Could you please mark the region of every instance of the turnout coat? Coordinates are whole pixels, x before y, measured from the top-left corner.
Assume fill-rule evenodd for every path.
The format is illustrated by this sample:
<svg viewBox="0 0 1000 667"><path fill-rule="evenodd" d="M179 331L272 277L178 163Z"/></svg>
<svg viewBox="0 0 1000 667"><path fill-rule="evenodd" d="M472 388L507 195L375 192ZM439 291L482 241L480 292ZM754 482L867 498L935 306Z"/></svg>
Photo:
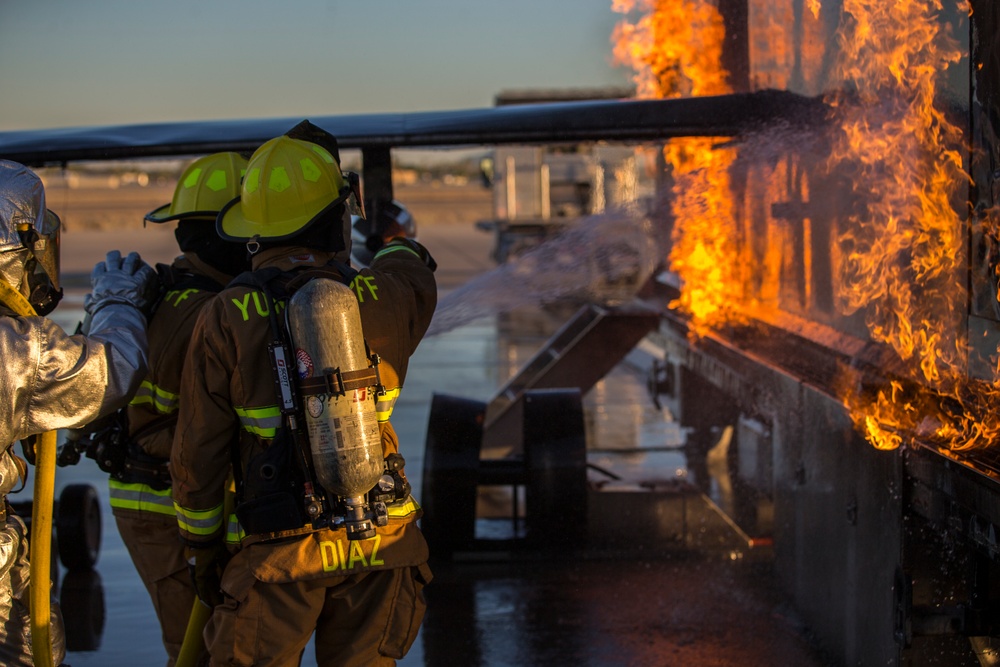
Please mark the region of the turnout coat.
<svg viewBox="0 0 1000 667"><path fill-rule="evenodd" d="M309 580L364 571L416 566L427 561L427 545L415 522L422 512L411 496L388 504L388 526L378 527L374 539L348 541L344 528L313 528L311 524L248 535L228 506L226 494L231 465L238 465L236 483L256 475L255 466L280 437L284 425L267 346L274 340L271 312L283 319L284 300L277 296L273 301L260 287L237 280L202 308L190 345L180 392L185 398L180 407L171 462L174 500L182 537L194 547L225 537L232 550L253 546L254 574L259 580L272 583ZM429 326L438 299L430 257L422 246L411 240L396 240L383 247L367 267L346 280L358 300L364 334L370 350L379 356L381 382L386 391L376 405L384 457L399 451L399 443L389 420L394 402L403 386L409 359ZM290 277L306 271L340 278L345 266L332 262L333 256L301 247L265 249L254 260L255 274L277 270Z"/></svg>

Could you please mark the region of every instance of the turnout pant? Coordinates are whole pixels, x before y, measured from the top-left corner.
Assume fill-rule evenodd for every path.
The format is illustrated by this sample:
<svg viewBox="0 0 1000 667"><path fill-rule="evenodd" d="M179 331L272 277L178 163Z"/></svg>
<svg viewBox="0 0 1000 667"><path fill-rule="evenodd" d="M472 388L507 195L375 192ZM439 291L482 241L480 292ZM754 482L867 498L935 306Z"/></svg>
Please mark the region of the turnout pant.
<svg viewBox="0 0 1000 667"><path fill-rule="evenodd" d="M183 547L175 517L148 512L128 512L115 509L114 515L119 532L127 548L138 573L150 597L161 628L163 643L168 655L168 667L173 667L181 648L196 594L184 555Z"/></svg>
<svg viewBox="0 0 1000 667"><path fill-rule="evenodd" d="M301 581L290 580L284 583L264 583L256 577L247 557L248 550L269 548L266 544L256 544L237 552L227 566L222 581L225 603L215 608L204 633L213 666L234 665L262 667L297 666L314 629L316 657L319 667L355 667L390 666L405 655L414 641L426 609L422 588L432 579L427 564Z"/></svg>

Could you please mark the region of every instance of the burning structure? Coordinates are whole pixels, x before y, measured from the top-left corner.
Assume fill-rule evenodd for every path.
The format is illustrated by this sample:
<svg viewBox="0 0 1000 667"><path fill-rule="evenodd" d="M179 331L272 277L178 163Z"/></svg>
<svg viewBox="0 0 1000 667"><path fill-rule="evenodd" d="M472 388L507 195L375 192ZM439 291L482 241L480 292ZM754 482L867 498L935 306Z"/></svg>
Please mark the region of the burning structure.
<svg viewBox="0 0 1000 667"><path fill-rule="evenodd" d="M637 97L704 102L706 117L675 115L664 122L673 138L648 149L645 161L657 186L651 223L670 238L661 273L641 297L659 318L647 338L657 351L648 386L687 432L685 451L696 485L707 490L710 453L726 440L730 517L746 537L745 552L767 544L781 582L821 644L840 664L1000 664L991 643L1000 633L1000 264L1000 11L988 0L783 0L615 0L614 9L625 15L614 36L616 58L634 70ZM496 427L520 390L544 376L543 364L563 364L550 372L586 390L593 380L580 366L601 367L595 356L576 366L565 359L563 338L605 321L603 313L572 319L486 407L453 401L438 412L466 412L464 440L496 445L518 439L517 429ZM532 502L545 507L546 491L532 467L534 426L525 412L521 458L477 461L483 482L526 486L530 539ZM812 123L731 123L746 103L777 91L776 104L801 102ZM463 473L478 465L441 446L458 421L429 428L427 463ZM472 538L435 534L434 507L468 506L453 496L437 498L425 473L428 536L462 546ZM569 415L571 401L541 394L532 401L554 401L546 413ZM583 440L569 419L552 441ZM629 338L617 330L604 336L605 347ZM558 484L576 473L546 469ZM560 455L569 461L576 451L571 443Z"/></svg>
<svg viewBox="0 0 1000 667"><path fill-rule="evenodd" d="M705 454L724 430L733 435L730 469L742 509L736 518L749 534L773 536L776 570L821 643L844 664L954 664L975 655L989 665L989 639L1000 635L1000 440L1000 254L1000 12L991 0L785 0L616 0L614 8L626 15L614 37L618 60L634 69L639 97L680 98L780 89L823 100L828 110L824 122L808 130L774 127L756 134L672 139L662 151L670 194L660 214L672 233L666 272L657 283L666 323L653 335L663 355L654 384L689 432L689 455Z"/></svg>
<svg viewBox="0 0 1000 667"><path fill-rule="evenodd" d="M313 119L362 154L367 209L392 199L391 148L451 145L655 141L647 152L659 195L654 223L671 238L662 273L642 297L656 314L626 328L629 335L651 324L657 358L648 384L689 434L684 449L690 461L705 460L721 434L727 434L734 519L748 539L744 550L772 544L775 570L820 643L843 664L950 664L991 659L985 648L1000 632L1000 444L997 436L1000 376L1000 13L994 0L615 0L624 17L614 40L620 61L635 70L638 96L674 101L637 100L497 107L492 110ZM251 149L290 126L287 118L267 122L209 123L30 132L0 137L0 155L29 164ZM559 394L533 405L540 439L561 436L580 422L571 396ZM552 481L499 458L489 471L493 478L544 494ZM461 486L479 461L464 458L442 475L443 486ZM601 311L575 321L582 331L605 322L605 340L626 338ZM810 126L764 123L818 108L824 112ZM593 382L605 365L590 362L583 380L565 361L558 370L575 383ZM437 518L449 538L467 504L457 503ZM586 498L562 496L549 509L580 508ZM423 489L428 529L436 516L426 480ZM569 443L573 469L549 471L576 476L583 463ZM592 356L606 351L591 340Z"/></svg>

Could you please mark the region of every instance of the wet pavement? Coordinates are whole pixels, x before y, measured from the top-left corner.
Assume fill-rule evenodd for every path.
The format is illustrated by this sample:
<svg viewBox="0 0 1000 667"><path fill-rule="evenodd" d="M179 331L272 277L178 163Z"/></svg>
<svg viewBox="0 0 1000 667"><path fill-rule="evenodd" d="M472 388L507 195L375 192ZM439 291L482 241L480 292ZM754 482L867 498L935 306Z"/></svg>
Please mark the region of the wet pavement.
<svg viewBox="0 0 1000 667"><path fill-rule="evenodd" d="M590 494L591 515L605 538L584 551L559 552L499 547L434 562L435 579L427 589L428 613L413 648L400 665L416 666L691 665L824 665L823 659L812 647L793 610L773 586L767 545L749 550L746 537L717 510L730 502L723 477L701 480L705 494L693 489L682 445L684 436L666 413L655 408L645 387L650 357L640 350L625 359L584 397L591 481L604 495ZM540 310L484 317L424 340L411 361L406 387L392 415L416 497L420 499L423 452L433 396L441 393L485 401L545 342L562 315ZM86 458L78 466L57 469L56 493L70 484L92 484L100 494L103 523L102 553L94 571L84 576L60 574L60 593L73 640L66 662L74 667L165 664L155 616L117 532L107 502L106 477ZM422 226L422 239L438 259L442 295L493 268L490 236L467 225ZM86 269L109 247L138 248L148 258L163 261L172 256L171 237L154 238L144 231L136 235L80 235L67 238L64 271L70 284L85 284ZM484 518L477 521L477 535L517 537L517 522ZM70 329L79 318L80 292L76 289L55 314ZM315 665L310 645L301 664ZM13 500L30 499L31 486Z"/></svg>

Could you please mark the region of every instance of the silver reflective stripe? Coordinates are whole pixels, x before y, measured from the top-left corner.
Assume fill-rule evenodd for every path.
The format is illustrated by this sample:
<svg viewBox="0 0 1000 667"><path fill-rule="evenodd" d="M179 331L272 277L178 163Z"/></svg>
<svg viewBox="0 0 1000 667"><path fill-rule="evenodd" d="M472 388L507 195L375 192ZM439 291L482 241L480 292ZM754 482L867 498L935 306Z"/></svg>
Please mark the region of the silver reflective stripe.
<svg viewBox="0 0 1000 667"><path fill-rule="evenodd" d="M235 513L228 516L227 527L225 541L230 544L239 544L246 535L239 523Z"/></svg>
<svg viewBox="0 0 1000 667"><path fill-rule="evenodd" d="M222 506L218 506L209 510L191 510L174 503L174 507L179 527L182 531L201 537L209 537L219 532L223 525Z"/></svg>
<svg viewBox="0 0 1000 667"><path fill-rule="evenodd" d="M262 408L244 408L238 407L234 409L244 429L251 433L264 438L274 438L283 418L277 406L269 406Z"/></svg>
<svg viewBox="0 0 1000 667"><path fill-rule="evenodd" d="M152 488L147 485L138 483L123 483L110 478L109 485L110 505L115 508L152 512L172 516L176 515L170 489L160 491Z"/></svg>
<svg viewBox="0 0 1000 667"><path fill-rule="evenodd" d="M152 405L156 412L163 414L169 414L176 411L178 407L179 398L177 394L172 393L154 385L147 380L144 380L135 395L130 402L131 406Z"/></svg>

